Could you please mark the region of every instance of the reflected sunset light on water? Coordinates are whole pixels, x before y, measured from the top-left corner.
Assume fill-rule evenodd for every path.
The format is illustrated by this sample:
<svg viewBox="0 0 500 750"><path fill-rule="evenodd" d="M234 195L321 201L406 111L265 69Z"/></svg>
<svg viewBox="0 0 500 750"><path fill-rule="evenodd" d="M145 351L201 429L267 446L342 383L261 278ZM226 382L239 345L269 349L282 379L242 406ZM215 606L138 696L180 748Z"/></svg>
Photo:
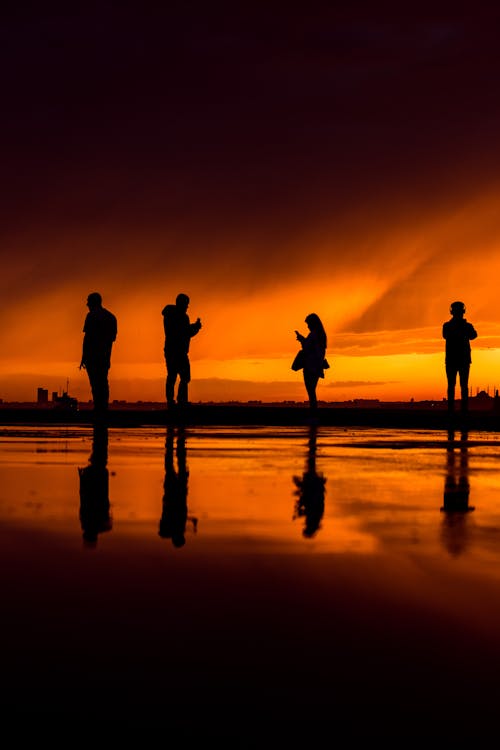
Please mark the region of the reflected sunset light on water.
<svg viewBox="0 0 500 750"><path fill-rule="evenodd" d="M117 717L113 733L135 727L146 733L168 724L177 737L189 731L201 738L239 736L257 741L264 730L279 738L323 736L335 716L336 732L400 735L409 726L426 737L445 709L467 710L459 734L489 735L497 714L496 683L500 662L498 584L500 576L500 444L494 432L448 433L444 431L326 427L170 427L160 428L22 427L3 427L0 433L0 565L5 614L4 635L10 645L4 663L4 700L14 717L37 718L37 726L52 732L88 725L89 711L100 730L110 729L100 718L103 704ZM416 713L426 713L415 728ZM473 704L467 691L474 684Z"/></svg>
<svg viewBox="0 0 500 750"><path fill-rule="evenodd" d="M242 543L256 552L286 552L300 555L321 554L396 554L444 565L450 557L461 558L470 570L496 556L496 528L500 528L500 476L497 470L500 444L494 433L470 434L465 442L458 433L451 444L447 432L435 432L316 427L278 428L179 428L107 429L107 468L114 537L142 534L152 546L160 544L157 533L163 498L169 435L172 460L178 463L177 448L182 442L187 473L187 507L197 520L196 532L187 524L187 554L205 546L223 540L225 549L237 550ZM71 544L80 543L78 514L79 500L78 469L87 466L92 449L92 428L43 428L3 428L0 440L0 471L3 486L0 509L3 523L35 527L40 533L63 533ZM303 534L308 510L297 511L298 486L313 458L313 474L324 479L323 505L315 532L308 537ZM469 488L471 511L454 527L447 523L443 501L448 474L460 464ZM111 543L109 536L98 541L101 547ZM496 576L499 565L484 573ZM454 532L457 536L457 546L452 555Z"/></svg>

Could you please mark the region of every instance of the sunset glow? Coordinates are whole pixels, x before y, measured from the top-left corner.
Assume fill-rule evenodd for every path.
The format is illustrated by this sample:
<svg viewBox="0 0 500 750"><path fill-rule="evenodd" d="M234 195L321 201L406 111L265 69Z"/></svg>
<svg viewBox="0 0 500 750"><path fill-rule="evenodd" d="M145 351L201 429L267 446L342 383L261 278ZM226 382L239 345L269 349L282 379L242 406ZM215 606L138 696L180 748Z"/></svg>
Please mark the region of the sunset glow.
<svg viewBox="0 0 500 750"><path fill-rule="evenodd" d="M479 337L473 342L470 384L473 392L500 388L500 309L497 303L500 268L500 188L496 163L500 107L490 91L499 66L496 36L490 30L488 12L476 9L474 19L435 13L398 21L396 5L386 17L368 6L363 12L325 8L318 17L267 15L265 34L257 8L223 16L201 10L196 23L186 10L157 11L140 19L123 11L101 11L98 34L90 16L70 12L32 22L30 36L19 17L9 18L11 43L2 49L3 69L17 72L4 100L3 140L5 144L2 234L0 400L34 401L39 386L87 400L91 397L86 373L79 370L86 296L95 289L119 321L110 374L111 400L163 401L165 374L161 309L181 291L190 295L190 318L201 317L203 328L191 344L191 401L305 400L302 376L289 368L297 347L294 330L306 331L304 317L316 311L327 329L330 367L318 389L319 399L441 400L446 394L442 327L453 299L463 300ZM51 48L45 38L60 40Z"/></svg>

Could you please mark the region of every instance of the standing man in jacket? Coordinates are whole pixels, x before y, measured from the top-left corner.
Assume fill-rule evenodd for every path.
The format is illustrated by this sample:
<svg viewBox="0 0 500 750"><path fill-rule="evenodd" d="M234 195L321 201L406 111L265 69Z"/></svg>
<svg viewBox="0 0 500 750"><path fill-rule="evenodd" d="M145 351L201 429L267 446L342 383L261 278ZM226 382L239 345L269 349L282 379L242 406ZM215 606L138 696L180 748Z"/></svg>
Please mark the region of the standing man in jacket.
<svg viewBox="0 0 500 750"><path fill-rule="evenodd" d="M93 292L88 295L87 301L88 311L83 328L84 334L82 354L80 365L80 369L86 369L88 375L91 388L94 407L94 413L97 418L103 417L107 411L109 403L109 390L108 373L110 368L112 347L117 335L117 319L111 312L103 307L101 293Z"/></svg>
<svg viewBox="0 0 500 750"><path fill-rule="evenodd" d="M188 404L188 384L191 378L189 355L190 339L197 334L202 327L200 317L192 324L187 313L190 300L188 295L181 293L177 295L175 304L167 304L162 311L164 325L165 339L164 351L167 371L166 384L166 394L167 408L175 406L175 395L174 391L176 382L179 376L179 383L177 393L177 405L184 406Z"/></svg>
<svg viewBox="0 0 500 750"><path fill-rule="evenodd" d="M451 319L443 323L442 334L446 342L445 347L445 365L447 380L448 414L452 415L454 411L456 378L458 373L460 383L461 395L461 414L466 417L468 410L468 385L471 360L471 350L470 341L477 338L477 333L472 324L465 319L465 304L460 301L454 301L450 307Z"/></svg>

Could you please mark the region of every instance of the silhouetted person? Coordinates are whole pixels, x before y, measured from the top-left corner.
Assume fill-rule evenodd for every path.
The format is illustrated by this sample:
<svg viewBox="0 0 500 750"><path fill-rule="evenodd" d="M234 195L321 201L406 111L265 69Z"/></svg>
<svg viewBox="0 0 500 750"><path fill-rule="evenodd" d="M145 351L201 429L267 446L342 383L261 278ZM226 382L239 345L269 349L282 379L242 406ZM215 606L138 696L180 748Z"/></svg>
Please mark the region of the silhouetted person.
<svg viewBox="0 0 500 750"><path fill-rule="evenodd" d="M453 415L455 403L455 390L457 373L459 377L461 394L461 412L463 416L467 415L468 409L468 385L471 360L471 350L470 341L478 337L472 324L465 319L465 304L460 301L454 301L450 307L451 319L443 324L442 335L446 342L445 347L445 365L447 381L448 414Z"/></svg>
<svg viewBox="0 0 500 750"><path fill-rule="evenodd" d="M174 448L175 428L170 425L167 429L165 457L165 467L164 490L162 505L162 513L159 525L159 536L166 539L171 539L173 546L182 547L185 543L186 522L191 521L195 533L197 529L197 518L188 515L187 497L189 472L187 466L187 456L185 432L183 427L178 427L177 440L175 450L177 461L176 469L174 457Z"/></svg>
<svg viewBox="0 0 500 750"><path fill-rule="evenodd" d="M109 489L109 476L107 467L108 451L108 428L104 425L94 425L92 450L87 467L78 469L80 485L80 519L84 543L88 546L96 546L99 533L109 531L112 527L112 521L110 512Z"/></svg>
<svg viewBox="0 0 500 750"><path fill-rule="evenodd" d="M83 329L84 333L82 353L80 368L86 368L91 388L95 415L100 418L106 414L109 403L109 389L108 374L111 363L112 346L117 337L117 319L111 312L102 306L102 297L97 291L88 295L87 302L88 310Z"/></svg>
<svg viewBox="0 0 500 750"><path fill-rule="evenodd" d="M466 522L464 515L476 509L469 505L470 486L469 477L467 433L462 431L460 445L456 446L454 430L448 432L447 454L443 505L440 510L446 514L443 520L442 538L446 549L454 556L461 554L465 549L467 538Z"/></svg>
<svg viewBox="0 0 500 750"><path fill-rule="evenodd" d="M164 351L167 371L166 384L166 396L167 406L172 408L175 404L175 384L179 376L179 382L177 396L177 403L182 406L188 404L188 385L191 379L189 352L191 338L199 332L202 326L200 318L197 318L196 323L191 323L187 311L190 300L186 294L181 293L177 295L175 304L166 305L162 311L164 325L165 339Z"/></svg>
<svg viewBox="0 0 500 750"><path fill-rule="evenodd" d="M309 334L304 336L295 330L296 338L301 344L303 355L303 377L306 390L308 395L311 412L315 414L317 407L317 402L316 389L319 379L324 377L324 370L327 365L325 358L327 343L327 338L325 330L319 317L316 313L311 313L306 317L305 322L309 329Z"/></svg>
<svg viewBox="0 0 500 750"><path fill-rule="evenodd" d="M303 530L303 535L308 538L312 538L318 530L324 513L324 505L326 478L316 471L316 458L317 436L316 428L313 424L310 428L306 469L301 478L295 476L293 480L297 488L294 493L298 498L295 505L294 519L298 517L304 517L305 523Z"/></svg>

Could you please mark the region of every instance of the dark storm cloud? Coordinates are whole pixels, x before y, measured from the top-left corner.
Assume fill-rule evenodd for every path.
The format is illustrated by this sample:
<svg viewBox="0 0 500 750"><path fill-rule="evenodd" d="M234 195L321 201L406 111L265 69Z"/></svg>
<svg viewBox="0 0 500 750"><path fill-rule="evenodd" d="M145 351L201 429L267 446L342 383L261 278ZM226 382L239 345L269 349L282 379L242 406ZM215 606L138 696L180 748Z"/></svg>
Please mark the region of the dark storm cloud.
<svg viewBox="0 0 500 750"><path fill-rule="evenodd" d="M344 332L354 332L358 333L394 331L405 328L416 332L426 326L435 326L447 317L449 306L454 299L463 300L475 319L494 321L498 317L497 287L492 281L497 272L498 256L498 239L500 235L500 220L498 212L498 194L494 194L479 202L473 202L445 218L442 225L429 226L427 241L423 240L419 255L412 264L402 263L398 273L394 275L394 279L381 294L358 315L343 327Z"/></svg>
<svg viewBox="0 0 500 750"><path fill-rule="evenodd" d="M201 257L230 262L232 252L251 263L266 263L259 273L278 271L285 252L290 267L303 262L297 240L315 227L347 234L362 223L383 225L398 220L399 213L427 214L452 195L477 191L496 174L499 165L497 141L500 107L496 93L500 62L497 52L498 13L479 2L469 14L453 6L413 10L397 4L315 4L299 10L286 4L159 4L101 3L28 13L13 9L4 16L0 36L0 81L3 96L2 147L3 178L1 231L5 245L29 247L19 239L20 229L34 231L33 256L46 241L80 232L84 236L115 231L133 238L149 233L181 248L198 243ZM62 256L70 270L82 263L78 253L69 256L63 241L53 244L53 269L59 269ZM128 254L122 241L108 246L109 263ZM367 251L361 245L348 257L353 269ZM177 260L188 264L187 256L181 252Z"/></svg>

